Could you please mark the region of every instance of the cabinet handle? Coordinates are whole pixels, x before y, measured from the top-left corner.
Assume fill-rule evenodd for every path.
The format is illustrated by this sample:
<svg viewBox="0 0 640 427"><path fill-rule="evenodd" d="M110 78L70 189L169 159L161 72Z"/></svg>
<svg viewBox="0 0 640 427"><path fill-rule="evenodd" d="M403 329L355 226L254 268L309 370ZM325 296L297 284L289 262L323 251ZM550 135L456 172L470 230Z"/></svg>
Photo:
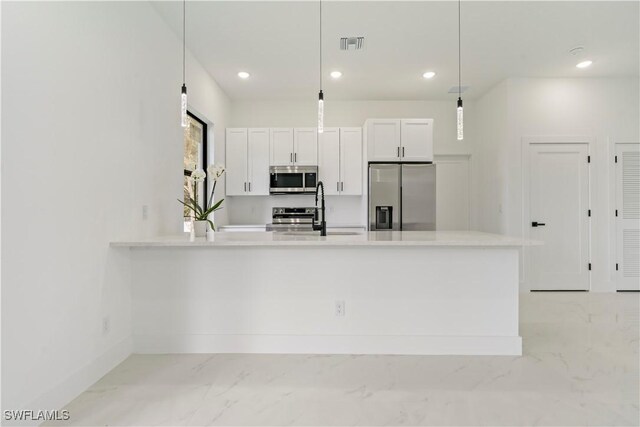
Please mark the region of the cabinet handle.
<svg viewBox="0 0 640 427"><path fill-rule="evenodd" d="M294 153L294 162L297 163L297 153Z"/></svg>
<svg viewBox="0 0 640 427"><path fill-rule="evenodd" d="M341 191L344 191L344 182L341 182Z"/></svg>
<svg viewBox="0 0 640 427"><path fill-rule="evenodd" d="M400 147L397 147L397 156L399 159L400 155Z"/></svg>
<svg viewBox="0 0 640 427"><path fill-rule="evenodd" d="M402 147L402 156L404 159L405 155L405 147Z"/></svg>
<svg viewBox="0 0 640 427"><path fill-rule="evenodd" d="M247 189L247 184L245 181L244 186L244 190L246 193Z"/></svg>
<svg viewBox="0 0 640 427"><path fill-rule="evenodd" d="M336 191L339 192L340 190L340 182L335 183L337 184L337 186Z"/></svg>
<svg viewBox="0 0 640 427"><path fill-rule="evenodd" d="M248 185L248 191L251 192L251 182L249 182Z"/></svg>

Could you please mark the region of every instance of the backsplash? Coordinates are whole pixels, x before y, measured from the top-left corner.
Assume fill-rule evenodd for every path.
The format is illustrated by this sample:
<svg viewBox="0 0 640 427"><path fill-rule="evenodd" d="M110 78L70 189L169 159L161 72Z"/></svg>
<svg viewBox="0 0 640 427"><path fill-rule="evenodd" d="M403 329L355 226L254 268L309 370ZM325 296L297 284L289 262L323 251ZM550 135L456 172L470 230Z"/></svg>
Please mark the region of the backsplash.
<svg viewBox="0 0 640 427"><path fill-rule="evenodd" d="M259 225L271 223L271 211L273 207L314 207L314 195L273 195L267 196L228 197L225 201L229 225ZM359 196L325 196L327 221L329 225L365 225L366 219L366 198Z"/></svg>

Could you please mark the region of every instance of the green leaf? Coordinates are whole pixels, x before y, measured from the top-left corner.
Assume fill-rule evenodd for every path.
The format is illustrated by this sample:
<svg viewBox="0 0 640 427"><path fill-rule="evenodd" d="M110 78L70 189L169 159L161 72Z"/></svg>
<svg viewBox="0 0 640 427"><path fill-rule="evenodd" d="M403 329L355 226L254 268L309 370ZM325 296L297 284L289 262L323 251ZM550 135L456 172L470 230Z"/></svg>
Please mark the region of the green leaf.
<svg viewBox="0 0 640 427"><path fill-rule="evenodd" d="M210 208L204 212L204 216L206 217L211 213L221 208L220 206L224 200L225 199L222 199L216 203Z"/></svg>
<svg viewBox="0 0 640 427"><path fill-rule="evenodd" d="M197 212L194 208L194 207L188 204L183 202L182 200L178 199L177 200L186 207L193 211L197 214Z"/></svg>
<svg viewBox="0 0 640 427"><path fill-rule="evenodd" d="M188 201L192 202L190 206L198 216L203 214L203 210L202 209L197 203L197 201L188 196L187 197Z"/></svg>

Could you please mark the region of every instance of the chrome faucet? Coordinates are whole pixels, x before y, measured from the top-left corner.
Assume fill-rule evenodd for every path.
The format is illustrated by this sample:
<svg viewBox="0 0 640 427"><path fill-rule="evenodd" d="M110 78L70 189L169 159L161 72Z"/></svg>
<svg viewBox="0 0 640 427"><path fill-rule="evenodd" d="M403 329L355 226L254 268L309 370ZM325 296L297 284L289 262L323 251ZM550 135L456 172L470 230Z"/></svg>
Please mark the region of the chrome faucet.
<svg viewBox="0 0 640 427"><path fill-rule="evenodd" d="M321 220L318 225L314 220L313 226L313 230L320 231L320 236L326 236L327 234L326 228L325 205L324 186L322 182L323 181L319 181L316 186L315 197L316 216L317 218L318 206L318 193L321 187Z"/></svg>

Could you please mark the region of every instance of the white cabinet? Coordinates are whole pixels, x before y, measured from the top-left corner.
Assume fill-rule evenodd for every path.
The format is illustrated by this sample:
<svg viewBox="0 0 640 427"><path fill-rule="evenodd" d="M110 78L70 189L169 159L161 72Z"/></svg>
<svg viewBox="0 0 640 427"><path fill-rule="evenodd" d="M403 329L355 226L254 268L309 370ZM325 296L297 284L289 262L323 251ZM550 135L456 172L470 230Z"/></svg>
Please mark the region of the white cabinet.
<svg viewBox="0 0 640 427"><path fill-rule="evenodd" d="M402 161L433 161L433 119L401 119L401 135L400 139L401 145L401 151L400 153Z"/></svg>
<svg viewBox="0 0 640 427"><path fill-rule="evenodd" d="M366 122L367 129L368 161L433 161L433 119L371 119Z"/></svg>
<svg viewBox="0 0 640 427"><path fill-rule="evenodd" d="M270 131L271 142L270 163L273 166L286 166L290 165L311 166L315 166L318 164L317 141L317 128L272 128Z"/></svg>
<svg viewBox="0 0 640 427"><path fill-rule="evenodd" d="M362 128L325 128L325 132L319 136L319 175L325 186L325 195L362 195Z"/></svg>
<svg viewBox="0 0 640 427"><path fill-rule="evenodd" d="M269 173L270 133L268 128L254 128L248 130L248 162L247 185L247 192L251 195L269 195Z"/></svg>
<svg viewBox="0 0 640 427"><path fill-rule="evenodd" d="M293 164L293 129L289 128L270 128L270 165L277 166L285 166Z"/></svg>
<svg viewBox="0 0 640 427"><path fill-rule="evenodd" d="M269 189L269 129L227 128L226 133L226 196L249 195L269 195Z"/></svg>
<svg viewBox="0 0 640 427"><path fill-rule="evenodd" d="M246 188L248 164L247 160L248 156L247 129L227 128L226 133L226 196L244 195L246 192Z"/></svg>
<svg viewBox="0 0 640 427"><path fill-rule="evenodd" d="M342 195L362 195L362 170L363 164L362 151L362 128L340 128L340 169L341 183L340 190Z"/></svg>
<svg viewBox="0 0 640 427"><path fill-rule="evenodd" d="M368 153L369 161L399 161L400 147L401 128L399 119L373 119L368 122Z"/></svg>
<svg viewBox="0 0 640 427"><path fill-rule="evenodd" d="M322 181L325 187L325 195L336 195L340 194L340 128L325 128L323 133L319 135L319 142L318 146L319 156L319 180Z"/></svg>
<svg viewBox="0 0 640 427"><path fill-rule="evenodd" d="M318 135L317 128L294 128L294 143L293 160L294 164L304 166L316 166L318 163L318 156L317 152L318 148L317 139Z"/></svg>

